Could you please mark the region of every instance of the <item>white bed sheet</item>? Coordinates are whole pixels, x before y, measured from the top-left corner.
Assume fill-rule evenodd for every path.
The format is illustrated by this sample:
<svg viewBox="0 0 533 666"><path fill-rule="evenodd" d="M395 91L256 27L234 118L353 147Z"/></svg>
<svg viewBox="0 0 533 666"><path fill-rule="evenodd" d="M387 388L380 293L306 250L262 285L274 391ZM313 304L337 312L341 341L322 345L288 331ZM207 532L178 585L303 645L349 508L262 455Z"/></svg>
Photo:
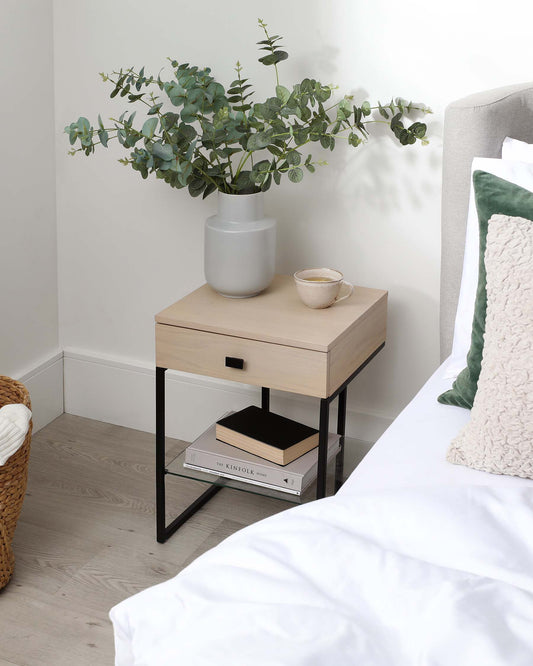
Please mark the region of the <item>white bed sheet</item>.
<svg viewBox="0 0 533 666"><path fill-rule="evenodd" d="M336 496L289 510L238 532L198 559L172 580L148 589L122 602L110 611L115 630L116 666L204 666L215 662L221 666L351 666L358 663L367 666L473 666L530 666L533 652L533 495L532 482L490 475L449 465L443 459L449 440L468 419L467 411L435 404L438 393L448 387L440 368L379 442Z"/></svg>
<svg viewBox="0 0 533 666"><path fill-rule="evenodd" d="M527 486L533 487L533 480L487 473L448 463L446 459L446 453L451 441L470 418L470 410L438 403L436 397L452 386L453 379L445 378L449 359L441 365L373 447L354 471L339 492L340 494L370 490L410 487L425 485L437 486L442 485L488 485L492 487Z"/></svg>
<svg viewBox="0 0 533 666"><path fill-rule="evenodd" d="M531 488L443 487L350 493L297 507L245 528L196 560L172 580L139 593L111 610L116 640L116 666L268 666L531 666L533 651L533 492Z"/></svg>

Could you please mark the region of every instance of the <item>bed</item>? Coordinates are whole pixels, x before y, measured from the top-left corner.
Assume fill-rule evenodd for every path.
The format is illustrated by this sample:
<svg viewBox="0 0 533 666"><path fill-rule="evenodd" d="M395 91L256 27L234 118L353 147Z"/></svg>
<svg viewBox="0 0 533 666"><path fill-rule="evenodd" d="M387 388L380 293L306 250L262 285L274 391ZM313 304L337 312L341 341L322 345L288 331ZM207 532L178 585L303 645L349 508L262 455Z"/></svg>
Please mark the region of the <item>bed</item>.
<svg viewBox="0 0 533 666"><path fill-rule="evenodd" d="M284 665L447 666L519 666L533 663L533 480L518 477L491 474L446 462L446 449L471 416L468 410L437 403L436 397L451 386L458 360L452 345L460 289L472 157L498 157L505 136L533 142L533 84L480 93L452 104L446 111L443 179L441 341L443 363L351 475L336 496L291 509L238 532L202 556L173 579L129 598L110 611L115 630L116 666L149 666L218 664L270 666Z"/></svg>

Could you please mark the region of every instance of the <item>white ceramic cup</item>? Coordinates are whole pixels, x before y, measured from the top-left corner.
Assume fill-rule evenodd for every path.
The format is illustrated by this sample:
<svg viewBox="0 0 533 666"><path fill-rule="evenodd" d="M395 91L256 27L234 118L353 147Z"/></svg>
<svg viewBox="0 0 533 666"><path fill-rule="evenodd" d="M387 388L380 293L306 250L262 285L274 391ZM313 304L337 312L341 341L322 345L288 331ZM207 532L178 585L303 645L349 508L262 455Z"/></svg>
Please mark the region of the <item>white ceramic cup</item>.
<svg viewBox="0 0 533 666"><path fill-rule="evenodd" d="M326 308L347 298L353 293L353 285L343 279L343 274L338 271L327 268L317 268L315 269L306 269L298 271L294 274L294 278L298 294L305 305L311 308L318 309ZM343 285L347 286L347 291L344 295L340 296L340 292Z"/></svg>

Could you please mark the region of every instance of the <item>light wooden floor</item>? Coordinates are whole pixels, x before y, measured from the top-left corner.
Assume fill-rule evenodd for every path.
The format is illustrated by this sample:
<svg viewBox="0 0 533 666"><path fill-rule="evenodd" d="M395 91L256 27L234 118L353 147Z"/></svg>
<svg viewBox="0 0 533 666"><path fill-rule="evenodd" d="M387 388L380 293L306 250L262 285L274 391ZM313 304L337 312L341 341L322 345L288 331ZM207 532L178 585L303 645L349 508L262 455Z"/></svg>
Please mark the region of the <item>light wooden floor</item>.
<svg viewBox="0 0 533 666"><path fill-rule="evenodd" d="M0 594L0 666L104 666L113 664L112 628L107 613L112 606L135 592L168 579L200 554L243 526L290 507L287 503L253 495L222 490L165 545L156 544L154 533L154 444L153 435L64 414L33 437L28 491L15 539L16 570L12 581ZM170 478L168 482L167 504L173 517L206 487L198 482ZM169 450L174 456L183 444L169 439Z"/></svg>

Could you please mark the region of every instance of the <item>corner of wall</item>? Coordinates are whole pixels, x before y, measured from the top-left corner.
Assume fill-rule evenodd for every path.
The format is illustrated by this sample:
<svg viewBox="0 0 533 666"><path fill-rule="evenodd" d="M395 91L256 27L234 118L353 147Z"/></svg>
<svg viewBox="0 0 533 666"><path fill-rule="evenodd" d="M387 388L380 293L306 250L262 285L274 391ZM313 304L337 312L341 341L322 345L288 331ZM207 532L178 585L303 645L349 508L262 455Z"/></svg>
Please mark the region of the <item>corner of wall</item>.
<svg viewBox="0 0 533 666"><path fill-rule="evenodd" d="M62 414L64 410L64 384L63 379L64 373L63 352L58 352L23 374L16 378L28 388L32 402L33 424L33 431L36 432Z"/></svg>

